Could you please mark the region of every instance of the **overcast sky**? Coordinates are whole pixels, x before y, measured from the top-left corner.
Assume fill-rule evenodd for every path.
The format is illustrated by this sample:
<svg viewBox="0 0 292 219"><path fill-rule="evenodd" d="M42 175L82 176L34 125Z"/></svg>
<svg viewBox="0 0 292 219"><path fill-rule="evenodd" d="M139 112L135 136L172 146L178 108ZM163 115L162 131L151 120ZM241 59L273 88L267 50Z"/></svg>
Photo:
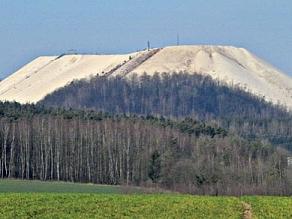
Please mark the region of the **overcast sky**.
<svg viewBox="0 0 292 219"><path fill-rule="evenodd" d="M292 75L292 0L246 0L242 1L230 0L134 0L125 0L121 1L115 0L60 0L56 1L46 0L37 1L27 0L0 0L0 79L5 77L36 57L43 55L57 55L72 49L84 53L123 53L145 48L147 40L151 41L152 46L159 47L175 44L177 32L179 33L181 44L209 44L232 45L246 48L288 74Z"/></svg>

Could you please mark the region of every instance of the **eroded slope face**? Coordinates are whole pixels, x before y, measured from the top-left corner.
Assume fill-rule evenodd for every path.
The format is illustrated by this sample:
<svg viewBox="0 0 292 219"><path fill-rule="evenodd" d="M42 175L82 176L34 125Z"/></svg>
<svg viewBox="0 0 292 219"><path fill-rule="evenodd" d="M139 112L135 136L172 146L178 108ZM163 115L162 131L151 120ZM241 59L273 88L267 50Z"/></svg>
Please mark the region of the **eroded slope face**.
<svg viewBox="0 0 292 219"><path fill-rule="evenodd" d="M133 54L119 55L67 55L60 57L41 57L36 59L15 73L4 80L0 84L0 100L16 101L22 103L36 103L50 93L66 85L74 80L89 78L94 75L106 73L117 66L122 64L129 59L129 56L134 56L138 54L134 53Z"/></svg>
<svg viewBox="0 0 292 219"><path fill-rule="evenodd" d="M212 78L227 82L228 84L237 85L250 92L266 98L266 100L271 101L276 104L280 103L287 106L292 110L292 79L273 67L244 49L226 46L176 46L165 48L135 69L132 73L136 73L140 75L146 72L149 74L153 74L156 72L177 72L184 71L190 73L200 73L210 75Z"/></svg>

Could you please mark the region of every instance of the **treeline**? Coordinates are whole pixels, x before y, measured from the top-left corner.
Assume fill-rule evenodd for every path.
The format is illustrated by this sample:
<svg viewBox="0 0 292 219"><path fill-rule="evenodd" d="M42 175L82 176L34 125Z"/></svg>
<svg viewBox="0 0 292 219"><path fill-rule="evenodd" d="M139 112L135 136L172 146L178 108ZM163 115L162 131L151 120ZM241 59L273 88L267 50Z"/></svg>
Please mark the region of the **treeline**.
<svg viewBox="0 0 292 219"><path fill-rule="evenodd" d="M277 149L266 143L258 141L248 141L229 133L225 130L215 125L208 125L190 118L176 121L168 119L150 116L144 117L120 115L118 116L90 111L44 109L29 105L24 106L16 104L2 103L0 107L0 178L12 178L68 181L77 182L87 182L107 184L156 185L165 188L195 194L210 194L214 195L229 194L237 195L242 194L291 194L291 180L288 176L287 161L288 152L282 149ZM9 108L11 112L3 111Z"/></svg>
<svg viewBox="0 0 292 219"><path fill-rule="evenodd" d="M256 118L271 115L279 117L285 116L285 110L277 108L270 104L264 101L264 99L250 94L236 87L231 88L226 85L214 80L207 76L196 74L181 73L177 74L157 74L151 76L145 74L139 77L135 75L129 78L96 76L90 80L81 80L73 82L64 88L62 88L47 96L41 103L47 106L80 109L85 108L114 113L133 113L143 115L158 115L179 117L194 116L203 119L213 117L237 117L240 112L241 117L248 118L252 117Z"/></svg>
<svg viewBox="0 0 292 219"><path fill-rule="evenodd" d="M112 77L112 78L97 76L88 81L76 81L46 97L40 104L45 106L54 107L61 107L79 109L89 109L113 113L118 113L163 116L171 118L182 118L186 116L205 121L211 121L245 138L252 139L259 139L270 142L271 144L281 146L292 151L292 115L287 112L283 106L276 106L266 102L263 98L257 97L240 89L235 86L231 88L225 84L213 80L209 77L196 74L178 73L180 74L157 74L150 76L145 74L140 77L134 75L129 78Z"/></svg>

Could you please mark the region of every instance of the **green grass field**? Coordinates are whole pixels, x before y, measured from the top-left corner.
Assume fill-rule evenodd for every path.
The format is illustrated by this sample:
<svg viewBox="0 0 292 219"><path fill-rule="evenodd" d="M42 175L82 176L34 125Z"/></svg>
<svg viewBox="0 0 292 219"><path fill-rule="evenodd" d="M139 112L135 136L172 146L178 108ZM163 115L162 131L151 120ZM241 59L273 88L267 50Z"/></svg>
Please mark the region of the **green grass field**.
<svg viewBox="0 0 292 219"><path fill-rule="evenodd" d="M254 214L254 218L265 218L274 219L283 218L292 219L292 197L284 197L264 196L245 196L240 199L247 203L251 204L253 213Z"/></svg>
<svg viewBox="0 0 292 219"><path fill-rule="evenodd" d="M0 194L0 218L29 218L33 217L42 218L127 218L215 218L241 218L242 207L240 201L235 198L194 197L190 196L168 195L129 195L107 194L64 194L41 193L37 194Z"/></svg>
<svg viewBox="0 0 292 219"><path fill-rule="evenodd" d="M142 190L135 188L131 191L131 194L123 194L124 190L122 187L67 183L51 182L8 180L0 180L0 218L216 218L243 218L244 207L243 202L251 205L253 218L292 218L292 197L271 197L251 196L239 197L222 197L196 196L173 194L141 194Z"/></svg>
<svg viewBox="0 0 292 219"><path fill-rule="evenodd" d="M123 187L102 185L88 184L74 183L64 182L33 181L21 180L8 180L0 180L0 193L5 193L10 192L14 193L31 192L37 193L41 192L50 193L94 193L113 194L118 194L123 193Z"/></svg>

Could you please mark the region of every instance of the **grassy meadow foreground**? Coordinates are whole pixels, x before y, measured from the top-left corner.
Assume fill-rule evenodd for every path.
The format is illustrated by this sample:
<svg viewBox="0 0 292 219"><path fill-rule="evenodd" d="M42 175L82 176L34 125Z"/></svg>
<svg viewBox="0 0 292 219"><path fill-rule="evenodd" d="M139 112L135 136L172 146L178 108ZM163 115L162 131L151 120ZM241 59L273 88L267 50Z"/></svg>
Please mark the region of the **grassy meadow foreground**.
<svg viewBox="0 0 292 219"><path fill-rule="evenodd" d="M246 204L251 206L252 218L292 218L292 197L270 197L258 196L230 197L194 196L168 193L154 194L145 194L145 191L138 188L126 189L122 187L114 186L105 186L99 185L32 181L8 180L0 180L0 218L134 218L238 218L244 218L245 206Z"/></svg>

